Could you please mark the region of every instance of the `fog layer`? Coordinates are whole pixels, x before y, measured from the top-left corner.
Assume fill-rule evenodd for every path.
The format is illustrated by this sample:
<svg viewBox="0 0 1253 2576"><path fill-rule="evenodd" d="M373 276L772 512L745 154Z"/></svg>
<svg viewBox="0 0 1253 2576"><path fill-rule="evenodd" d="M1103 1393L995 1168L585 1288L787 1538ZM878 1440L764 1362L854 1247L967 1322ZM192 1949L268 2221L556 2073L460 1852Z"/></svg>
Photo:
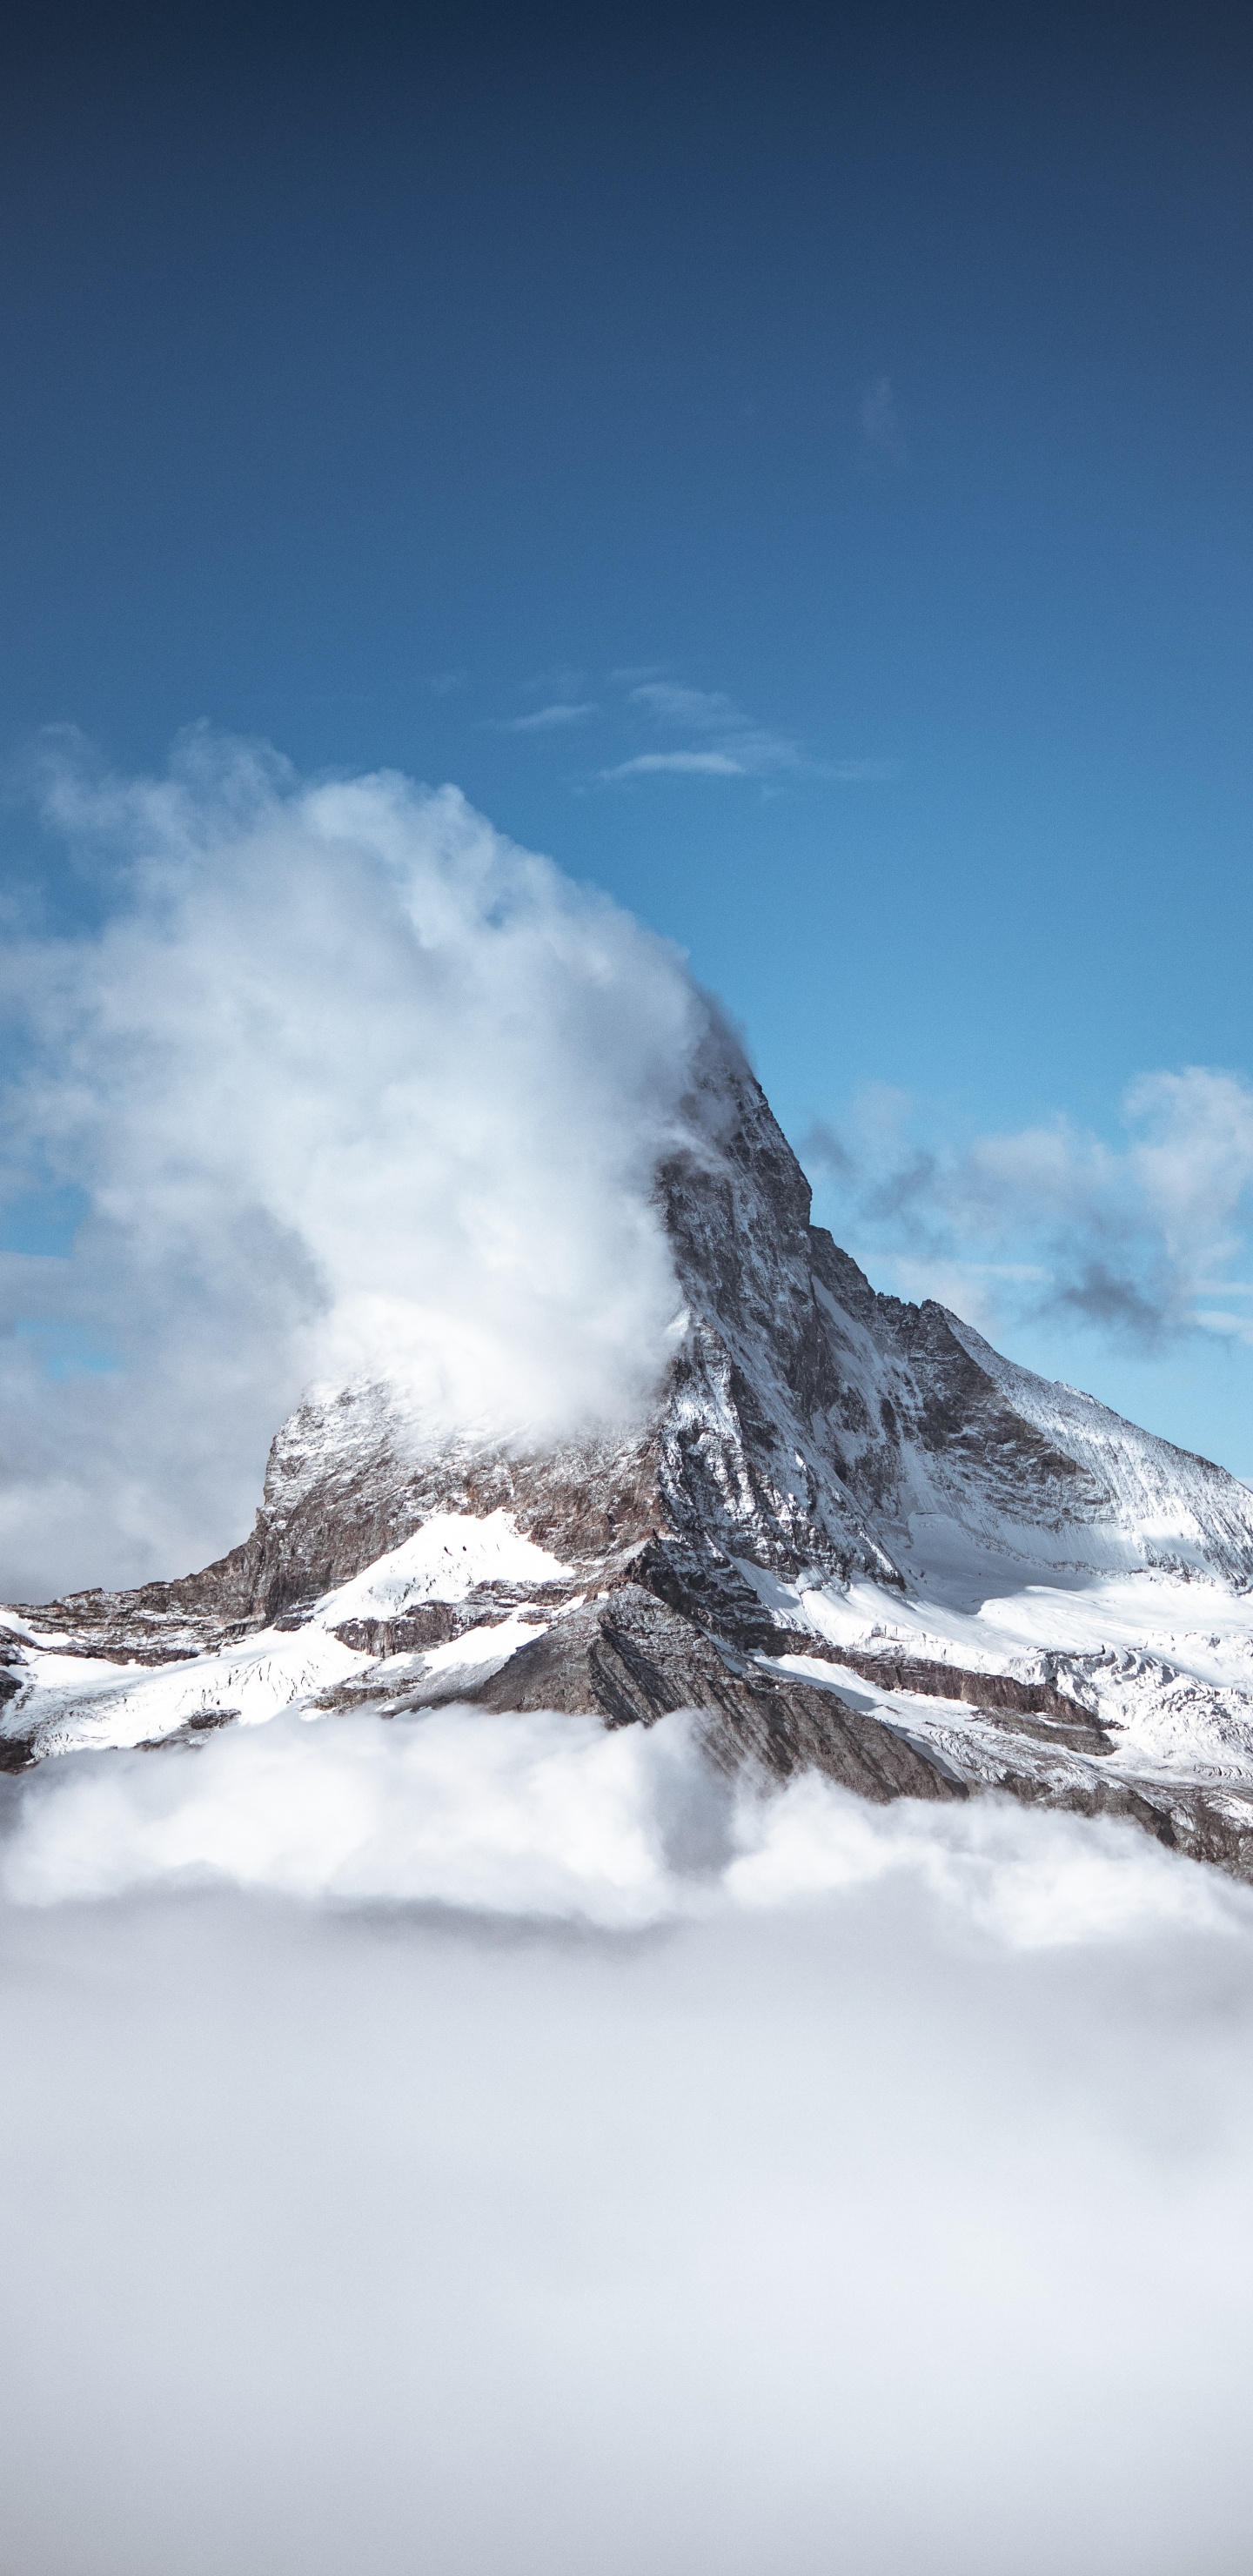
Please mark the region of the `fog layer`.
<svg viewBox="0 0 1253 2576"><path fill-rule="evenodd" d="M857 2576L1143 2575L1244 2569L1253 2486L1245 2427L1253 2323L1246 2212L1253 2178L1253 1900L1124 1827L1000 1808L871 1810L817 1781L734 1799L704 1772L684 1721L611 1739L569 1720L494 1721L447 1711L405 1729L351 1722L233 1735L199 1754L78 1758L11 1790L1 1922L0 2035L6 2078L0 2261L6 2285L0 2559L8 2576L344 2576L431 2576L858 2572Z"/></svg>

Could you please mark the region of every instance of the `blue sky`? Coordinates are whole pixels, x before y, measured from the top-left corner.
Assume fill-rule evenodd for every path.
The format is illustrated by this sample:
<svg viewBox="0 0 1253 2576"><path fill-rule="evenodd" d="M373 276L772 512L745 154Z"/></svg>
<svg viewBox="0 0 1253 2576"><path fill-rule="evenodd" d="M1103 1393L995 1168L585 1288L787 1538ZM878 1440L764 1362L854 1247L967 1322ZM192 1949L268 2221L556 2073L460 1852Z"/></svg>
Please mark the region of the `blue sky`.
<svg viewBox="0 0 1253 2576"><path fill-rule="evenodd" d="M40 727L74 724L123 770L156 766L188 723L269 738L304 771L388 765L458 786L504 830L602 885L683 945L744 1026L770 1097L818 1184L819 1209L884 1286L949 1295L1016 1355L1253 1474L1253 1257L1247 1249L1250 887L1250 35L1237 12L886 8L660 18L256 12L206 21L51 17L9 35L3 126L0 747L16 781L1 844L13 918L68 925L104 897L36 832L19 780ZM38 1249L38 1211L23 1203L10 1241ZM1196 1066L1219 1087L1169 1089Z"/></svg>

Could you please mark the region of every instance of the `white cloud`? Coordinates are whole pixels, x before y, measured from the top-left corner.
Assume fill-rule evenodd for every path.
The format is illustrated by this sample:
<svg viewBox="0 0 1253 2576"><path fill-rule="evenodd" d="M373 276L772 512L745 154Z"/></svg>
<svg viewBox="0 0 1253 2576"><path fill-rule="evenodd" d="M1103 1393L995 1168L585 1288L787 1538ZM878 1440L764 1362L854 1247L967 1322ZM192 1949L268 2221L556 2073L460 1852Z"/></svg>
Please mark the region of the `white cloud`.
<svg viewBox="0 0 1253 2576"><path fill-rule="evenodd" d="M691 1715L607 1731L599 1719L544 1712L502 1716L454 1706L384 1723L373 1711L316 1719L291 1714L213 1735L192 1752L88 1754L47 1762L24 1787L0 1861L0 1897L28 1906L100 1899L198 1880L309 1901L437 1903L503 1915L631 1930L714 1910L757 1912L827 1893L898 1881L925 1889L951 1917L1019 1951L1127 1938L1141 1924L1253 1930L1253 1897L1214 1871L1174 1860L1138 1828L1036 1816L990 1796L939 1808L907 1799L876 1808L811 1772L781 1790L746 1772L734 1788L705 1762Z"/></svg>
<svg viewBox="0 0 1253 2576"><path fill-rule="evenodd" d="M807 765L796 741L758 724L740 710L726 693L694 689L663 678L648 677L629 688L628 704L654 725L716 738L703 747L664 752L646 752L628 758L600 772L605 781L618 781L644 775L685 774L720 778L762 776L774 771L803 769Z"/></svg>
<svg viewBox="0 0 1253 2576"><path fill-rule="evenodd" d="M33 1782L3 1861L2 1884L8 1895L28 1904L107 1896L194 1876L311 1900L431 1902L626 1928L670 1919L683 1906L683 1879L668 1859L668 1826L703 1796L716 1812L720 1792L700 1764L685 1721L607 1731L596 1718L494 1716L454 1709L385 1724L373 1712L328 1724L287 1717L224 1735L200 1759L51 1765Z"/></svg>
<svg viewBox="0 0 1253 2576"><path fill-rule="evenodd" d="M1246 1318L1202 1308L1197 1299L1245 1293L1220 1275L1227 1263L1247 1259L1253 1175L1253 1090L1238 1073L1194 1067L1142 1075L1127 1088L1121 1108L1128 1141L1118 1147L1062 1118L1015 1132L977 1137L963 1148L931 1148L911 1142L911 1105L902 1095L877 1089L857 1101L843 1134L817 1125L806 1148L845 1201L843 1217L868 1257L886 1258L905 1294L937 1296L995 1336L1015 1314L1052 1308L1143 1343L1197 1327L1243 1340L1253 1338Z"/></svg>
<svg viewBox="0 0 1253 2576"><path fill-rule="evenodd" d="M636 775L673 773L725 777L746 775L742 761L721 750L694 751L689 750L664 753L647 753L636 756L602 772L602 777L608 781L623 779Z"/></svg>
<svg viewBox="0 0 1253 2576"><path fill-rule="evenodd" d="M38 1904L0 1903L6 2116L0 2144L4 2564L85 2576L333 2576L504 2567L514 2576L746 2575L848 2566L875 2576L1176 2574L1243 2565L1253 2490L1245 2432L1253 2295L1241 2253L1253 2168L1253 1901L1127 1827L999 1806L870 1809L813 1778L736 1814L696 1767L683 1721L609 1737L580 1720L440 1714L407 1728L356 1719L218 1738L201 1754L78 1758L9 1788L11 1876Z"/></svg>
<svg viewBox="0 0 1253 2576"><path fill-rule="evenodd" d="M165 781L103 781L60 759L48 777L49 816L72 839L118 853L122 888L101 930L66 940L10 945L2 967L5 1015L25 1032L26 1066L6 1099L11 1187L75 1184L89 1208L68 1258L0 1255L0 1414L4 1460L0 1592L181 1572L247 1531L269 1436L306 1381L391 1373L431 1419L551 1430L632 1411L659 1368L676 1292L648 1189L707 1016L676 954L608 901L499 837L451 788L432 794L393 774L305 785L270 756L194 737ZM116 1366L48 1384L47 1354L90 1347Z"/></svg>
<svg viewBox="0 0 1253 2576"><path fill-rule="evenodd" d="M568 703L555 702L528 714L505 720L500 729L517 733L540 732L563 729L582 722L598 712L595 702Z"/></svg>
<svg viewBox="0 0 1253 2576"><path fill-rule="evenodd" d="M897 760L851 759L826 764L809 758L795 739L762 725L739 708L727 692L696 689L652 673L640 677L627 672L617 676L635 682L628 690L628 707L656 726L706 738L703 745L668 751L642 751L601 770L601 779L610 782L651 775L761 778L783 772L803 773L849 783L881 782L898 777L902 764Z"/></svg>
<svg viewBox="0 0 1253 2576"><path fill-rule="evenodd" d="M1195 1267L1197 1245L1219 1247L1253 1181L1253 1088L1233 1073L1191 1066L1181 1072L1157 1072L1139 1077L1126 1094L1125 1107L1128 1122L1142 1130L1130 1149L1131 1168L1146 1199L1159 1213L1169 1250Z"/></svg>
<svg viewBox="0 0 1253 2576"><path fill-rule="evenodd" d="M630 693L632 700L658 721L695 730L722 732L739 729L748 723L725 693L704 691L662 680L649 680L633 688Z"/></svg>
<svg viewBox="0 0 1253 2576"><path fill-rule="evenodd" d="M1253 1347L1253 1315L1198 1308L1193 1319L1199 1327Z"/></svg>

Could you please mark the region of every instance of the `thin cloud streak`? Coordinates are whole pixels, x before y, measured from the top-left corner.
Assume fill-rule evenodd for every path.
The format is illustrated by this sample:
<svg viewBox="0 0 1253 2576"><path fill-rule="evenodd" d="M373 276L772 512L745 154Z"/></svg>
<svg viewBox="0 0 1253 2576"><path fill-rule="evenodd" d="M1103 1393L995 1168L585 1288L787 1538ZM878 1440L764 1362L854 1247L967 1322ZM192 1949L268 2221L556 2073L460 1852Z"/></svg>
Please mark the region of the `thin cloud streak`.
<svg viewBox="0 0 1253 2576"><path fill-rule="evenodd" d="M631 689L631 702L641 706L658 721L692 729L723 731L742 728L748 723L725 693L703 691L665 681L650 681Z"/></svg>
<svg viewBox="0 0 1253 2576"><path fill-rule="evenodd" d="M701 751L690 750L665 753L647 753L638 755L600 773L603 780L614 781L640 775L672 773L724 777L741 777L747 774L743 762L720 750Z"/></svg>
<svg viewBox="0 0 1253 2576"><path fill-rule="evenodd" d="M498 721L498 729L517 734L524 734L560 730L585 721L599 712L596 702L573 703L555 702L529 714Z"/></svg>
<svg viewBox="0 0 1253 2576"><path fill-rule="evenodd" d="M621 781L635 776L675 774L752 778L791 773L843 783L886 783L900 776L903 764L897 759L850 758L829 762L809 756L796 739L761 724L740 708L726 692L702 690L650 675L629 689L629 705L656 726L712 738L708 748L689 747L672 753L643 752L607 767L600 774L605 781Z"/></svg>
<svg viewBox="0 0 1253 2576"><path fill-rule="evenodd" d="M1220 1310L1197 1310L1194 1320L1199 1327L1229 1339L1253 1347L1253 1317Z"/></svg>
<svg viewBox="0 0 1253 2576"><path fill-rule="evenodd" d="M673 749L639 748L605 763L594 775L605 785L651 777L757 780L795 775L847 784L884 784L899 778L904 764L897 758L850 756L830 761L809 756L797 739L757 721L725 691L703 689L678 682L656 666L611 672L608 686L618 694L608 707L609 718L638 732L641 725L663 733L682 733L695 738ZM488 720L495 731L521 737L561 734L607 714L602 702L562 696L528 714ZM573 674L564 685L578 687Z"/></svg>
<svg viewBox="0 0 1253 2576"><path fill-rule="evenodd" d="M628 707L656 727L707 737L706 743L669 752L645 751L608 766L599 774L606 783L653 775L687 775L711 778L753 778L786 771L799 772L811 767L795 740L762 726L742 711L725 692L706 691L651 677L629 688Z"/></svg>

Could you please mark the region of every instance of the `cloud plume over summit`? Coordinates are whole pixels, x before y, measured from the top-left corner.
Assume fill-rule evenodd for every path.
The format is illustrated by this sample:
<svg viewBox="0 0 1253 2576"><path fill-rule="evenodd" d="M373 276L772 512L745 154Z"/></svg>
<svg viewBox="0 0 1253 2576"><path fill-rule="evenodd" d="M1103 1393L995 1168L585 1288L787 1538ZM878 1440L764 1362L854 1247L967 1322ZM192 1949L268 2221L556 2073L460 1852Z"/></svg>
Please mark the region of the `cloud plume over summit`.
<svg viewBox="0 0 1253 2576"><path fill-rule="evenodd" d="M14 938L4 963L4 1014L20 1045L5 1100L7 1201L82 1212L71 1247L0 1253L0 1417L8 1474L0 1514L0 1592L32 1596L75 1582L176 1572L244 1535L271 1431L305 1384L387 1374L402 1381L425 1420L555 1432L632 1413L659 1370L676 1301L668 1254L648 1198L655 1158L675 1132L694 1052L709 1017L677 954L608 900L501 837L450 787L431 793L392 773L306 784L270 752L193 734L164 780L100 777L73 746L55 745L44 777L44 818L107 883L102 925L65 938Z"/></svg>

